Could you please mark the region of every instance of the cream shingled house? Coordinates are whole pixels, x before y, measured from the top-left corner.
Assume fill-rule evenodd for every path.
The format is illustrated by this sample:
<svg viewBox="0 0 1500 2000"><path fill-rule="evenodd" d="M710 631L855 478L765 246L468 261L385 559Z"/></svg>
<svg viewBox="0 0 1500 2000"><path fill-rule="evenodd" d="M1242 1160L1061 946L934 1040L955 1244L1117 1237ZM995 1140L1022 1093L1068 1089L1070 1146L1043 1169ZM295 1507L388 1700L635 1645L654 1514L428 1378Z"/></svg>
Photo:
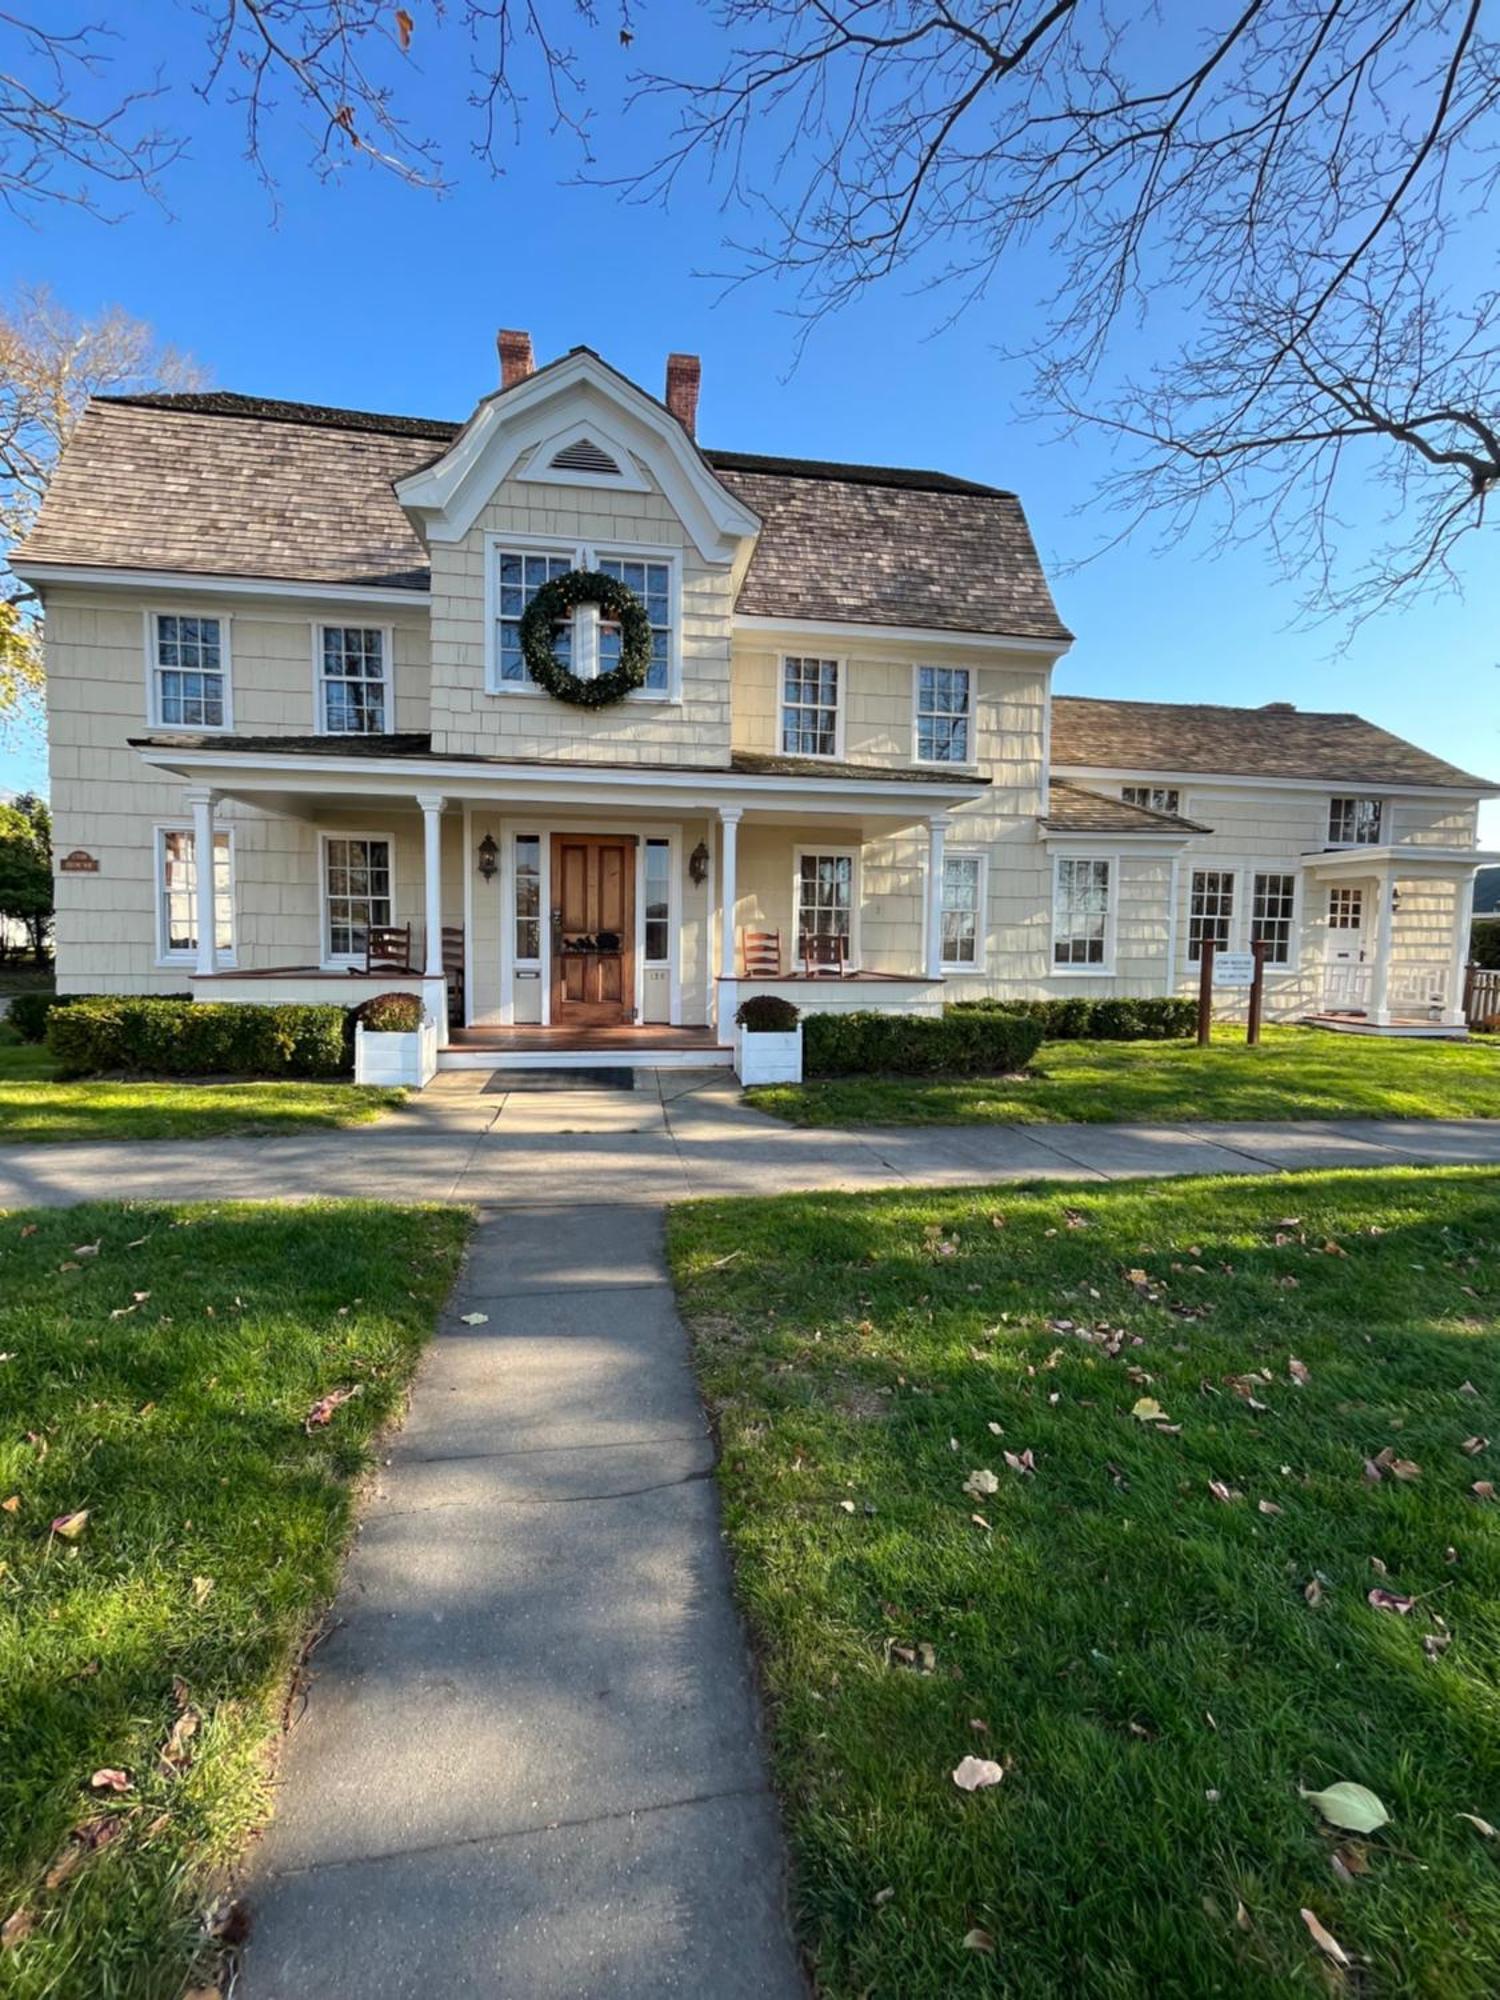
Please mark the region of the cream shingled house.
<svg viewBox="0 0 1500 2000"><path fill-rule="evenodd" d="M15 568L45 599L60 989L336 999L407 984L456 1009L444 1062L518 1063L617 1045L621 1060L716 1061L747 983L810 1006L932 1011L961 996L1192 992L1205 937L1227 949L1267 941L1269 1012L1373 1029L1458 1029L1478 799L1496 789L1353 716L1053 698L1052 669L1069 644L1015 495L941 474L707 451L696 443L697 359L672 355L661 402L582 347L536 369L526 335L501 335L502 384L459 425L207 393L96 399L83 418ZM593 710L541 691L519 650L521 614L542 583L579 567L605 572L636 593L652 626L645 685ZM587 603L555 631L558 657L580 679L610 670L621 632ZM372 931L385 954L411 970L366 969Z"/></svg>

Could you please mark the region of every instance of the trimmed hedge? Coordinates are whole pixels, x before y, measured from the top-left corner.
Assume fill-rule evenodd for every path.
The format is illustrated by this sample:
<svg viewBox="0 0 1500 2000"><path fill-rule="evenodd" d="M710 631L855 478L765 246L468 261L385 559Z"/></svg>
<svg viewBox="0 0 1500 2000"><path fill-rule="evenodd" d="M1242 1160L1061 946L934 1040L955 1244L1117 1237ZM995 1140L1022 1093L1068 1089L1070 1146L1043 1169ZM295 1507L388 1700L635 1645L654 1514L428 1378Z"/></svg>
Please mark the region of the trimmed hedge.
<svg viewBox="0 0 1500 2000"><path fill-rule="evenodd" d="M394 991L377 995L361 1004L355 1011L355 1016L368 1033L380 1032L409 1033L417 1031L422 1025L424 1010L420 995L403 991Z"/></svg>
<svg viewBox="0 0 1500 2000"><path fill-rule="evenodd" d="M82 996L61 996L49 991L22 992L13 998L4 1017L25 1043L40 1043L44 1040L49 1016L54 1008L71 1006Z"/></svg>
<svg viewBox="0 0 1500 2000"><path fill-rule="evenodd" d="M1025 1000L982 999L953 1002L950 1012L1001 1012L1039 1021L1046 1040L1165 1040L1190 1038L1196 1033L1197 1001L1187 997L1121 998L1074 996L1065 998Z"/></svg>
<svg viewBox="0 0 1500 2000"><path fill-rule="evenodd" d="M741 1002L734 1016L735 1024L750 1032L788 1033L795 1029L799 1018L799 1010L795 1004L783 997L772 994L756 994Z"/></svg>
<svg viewBox="0 0 1500 2000"><path fill-rule="evenodd" d="M809 1014L804 1021L804 1075L809 1078L870 1074L910 1076L1008 1074L1024 1069L1042 1042L1041 1024L1020 1014L983 1009L964 1011L954 1008L939 1018L865 1011Z"/></svg>
<svg viewBox="0 0 1500 2000"><path fill-rule="evenodd" d="M47 1026L46 1041L65 1078L123 1071L168 1076L243 1075L262 1077L327 1077L345 1072L349 1066L345 1046L346 1008L336 1005L204 1003L176 999L122 996L86 998L53 1010Z"/></svg>

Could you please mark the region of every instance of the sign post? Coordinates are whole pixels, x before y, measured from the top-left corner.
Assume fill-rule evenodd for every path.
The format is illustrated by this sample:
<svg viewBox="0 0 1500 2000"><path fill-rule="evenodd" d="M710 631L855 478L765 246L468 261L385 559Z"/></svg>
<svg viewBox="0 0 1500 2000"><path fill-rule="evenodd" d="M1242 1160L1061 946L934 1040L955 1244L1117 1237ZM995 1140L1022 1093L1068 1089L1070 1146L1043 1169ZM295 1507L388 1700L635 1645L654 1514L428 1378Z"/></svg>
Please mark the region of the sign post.
<svg viewBox="0 0 1500 2000"><path fill-rule="evenodd" d="M1215 940L1206 937L1201 944L1199 993L1198 998L1197 1042L1200 1047L1209 1045L1211 1036L1212 1014L1212 991L1214 980Z"/></svg>
<svg viewBox="0 0 1500 2000"><path fill-rule="evenodd" d="M1265 941L1258 939L1252 943L1253 971L1248 1008L1247 1027L1247 1046L1257 1046L1260 1041L1266 947Z"/></svg>

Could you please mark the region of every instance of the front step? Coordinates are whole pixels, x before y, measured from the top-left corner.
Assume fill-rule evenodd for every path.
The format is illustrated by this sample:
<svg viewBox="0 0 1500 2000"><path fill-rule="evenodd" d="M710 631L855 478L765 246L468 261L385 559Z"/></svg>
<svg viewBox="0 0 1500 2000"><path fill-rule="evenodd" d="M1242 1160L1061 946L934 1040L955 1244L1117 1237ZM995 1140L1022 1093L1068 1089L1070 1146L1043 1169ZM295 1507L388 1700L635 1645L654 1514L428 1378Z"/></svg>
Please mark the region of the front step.
<svg viewBox="0 0 1500 2000"><path fill-rule="evenodd" d="M633 1069L685 1070L732 1067L734 1052L730 1046L708 1046L674 1049L638 1048L561 1050L555 1049L513 1050L446 1047L437 1053L438 1070L469 1070L502 1071Z"/></svg>

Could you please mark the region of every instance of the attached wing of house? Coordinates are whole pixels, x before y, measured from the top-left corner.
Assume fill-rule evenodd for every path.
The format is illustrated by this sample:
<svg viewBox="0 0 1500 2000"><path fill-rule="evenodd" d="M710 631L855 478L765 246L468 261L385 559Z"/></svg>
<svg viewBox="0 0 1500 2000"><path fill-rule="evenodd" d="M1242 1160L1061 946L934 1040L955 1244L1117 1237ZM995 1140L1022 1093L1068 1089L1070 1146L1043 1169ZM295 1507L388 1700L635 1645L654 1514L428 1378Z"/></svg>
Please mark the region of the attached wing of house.
<svg viewBox="0 0 1500 2000"><path fill-rule="evenodd" d="M1076 993L1152 995L1193 990L1202 945L1266 944L1272 1014L1456 1028L1478 798L1495 788L1353 717L1053 698L1052 670L1069 645L1016 496L938 473L704 450L696 441L697 360L673 355L659 400L583 347L537 369L524 335L501 335L502 382L461 425L209 393L97 400L87 409L15 568L44 596L56 851L62 991L183 991L224 998L338 996L411 985L449 1022L447 1061L617 1046L682 1062L719 1056L746 988L782 991L806 1006L934 1011L958 997ZM521 638L526 609L550 582L581 569L610 577L624 609L584 601L549 628L566 700L533 678ZM644 679L619 699L593 704L619 668L632 606L650 625Z"/></svg>

